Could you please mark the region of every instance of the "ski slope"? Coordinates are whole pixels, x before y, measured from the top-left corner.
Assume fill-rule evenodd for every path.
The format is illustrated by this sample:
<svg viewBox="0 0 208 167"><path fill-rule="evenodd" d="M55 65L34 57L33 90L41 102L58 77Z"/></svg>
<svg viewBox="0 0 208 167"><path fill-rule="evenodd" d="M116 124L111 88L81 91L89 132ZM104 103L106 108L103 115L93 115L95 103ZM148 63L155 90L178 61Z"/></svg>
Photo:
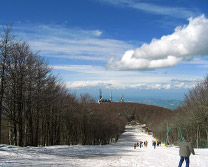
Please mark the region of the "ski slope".
<svg viewBox="0 0 208 167"><path fill-rule="evenodd" d="M167 148L163 145L154 149L152 143L153 137L147 134L142 132L142 126L136 125L134 126L127 126L126 131L121 137L118 142L103 146L82 146L78 145L74 146L62 146L40 147L20 147L5 145L0 145L0 166L10 167L29 166L50 167L48 166L73 167L177 167L179 160L179 152L178 148L174 147ZM195 149L196 155L191 155L190 160L190 167L208 167L208 149ZM142 141L148 141L148 146L134 149L133 147L134 143L141 140ZM185 162L183 165L185 166Z"/></svg>

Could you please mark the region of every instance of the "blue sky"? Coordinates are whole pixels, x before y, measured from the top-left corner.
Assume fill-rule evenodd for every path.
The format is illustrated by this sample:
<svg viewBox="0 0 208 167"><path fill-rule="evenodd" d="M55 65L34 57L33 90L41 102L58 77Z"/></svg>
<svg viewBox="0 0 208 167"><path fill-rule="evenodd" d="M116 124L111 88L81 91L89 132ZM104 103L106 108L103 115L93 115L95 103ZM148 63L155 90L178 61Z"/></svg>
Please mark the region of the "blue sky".
<svg viewBox="0 0 208 167"><path fill-rule="evenodd" d="M40 55L49 60L49 65L54 68L54 73L59 75L71 91L92 93L94 91L98 93L100 88L107 91L116 91L118 96L124 93L128 96L136 97L138 95L134 92L140 91L140 98L142 98L141 91L144 89L151 99L151 92L158 90L165 90L166 94L175 94L173 100L182 99L184 92L202 80L207 75L208 59L208 0L97 0L0 0L0 25L4 25L13 24L13 31L19 39L26 40L30 45L33 51L40 51ZM131 94L127 95L128 89ZM164 95L158 95L159 98Z"/></svg>

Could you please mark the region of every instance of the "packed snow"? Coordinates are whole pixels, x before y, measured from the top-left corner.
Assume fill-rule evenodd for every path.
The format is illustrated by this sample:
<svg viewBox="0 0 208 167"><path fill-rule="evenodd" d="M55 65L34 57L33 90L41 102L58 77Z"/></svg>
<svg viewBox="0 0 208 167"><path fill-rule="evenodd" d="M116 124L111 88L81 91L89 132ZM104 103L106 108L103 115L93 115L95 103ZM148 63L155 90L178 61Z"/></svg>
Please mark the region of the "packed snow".
<svg viewBox="0 0 208 167"><path fill-rule="evenodd" d="M179 148L174 146L170 147L165 147L163 144L155 149L152 145L152 141L155 140L152 136L144 132L143 131L141 125L135 125L131 126L127 126L125 131L122 135L117 143L112 143L108 145L100 146L83 146L79 145L71 146L61 146L39 147L21 147L6 145L0 145L0 166L10 167L9 166L15 167L24 166L39 166L48 167L52 166L69 167L177 167L180 158L179 155ZM190 167L208 167L208 149L195 149L196 155L191 155L190 160ZM148 146L143 148L138 147L134 148L134 143L137 143L139 141L148 141ZM185 161L183 165L185 167Z"/></svg>

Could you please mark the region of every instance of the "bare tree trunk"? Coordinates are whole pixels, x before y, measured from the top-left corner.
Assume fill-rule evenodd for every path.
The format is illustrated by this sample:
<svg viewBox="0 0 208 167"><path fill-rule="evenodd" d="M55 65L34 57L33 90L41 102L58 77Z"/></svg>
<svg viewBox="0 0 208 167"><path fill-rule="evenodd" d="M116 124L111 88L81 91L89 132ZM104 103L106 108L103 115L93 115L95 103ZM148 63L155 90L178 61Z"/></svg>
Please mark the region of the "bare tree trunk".
<svg viewBox="0 0 208 167"><path fill-rule="evenodd" d="M208 130L206 128L205 132L206 130L207 140L207 147L208 145Z"/></svg>
<svg viewBox="0 0 208 167"><path fill-rule="evenodd" d="M199 148L199 125L197 125L197 148Z"/></svg>
<svg viewBox="0 0 208 167"><path fill-rule="evenodd" d="M1 144L1 140L2 136L1 137L2 131L1 133L2 129L2 117L3 107L3 103L4 89L4 64L3 66L2 72L1 83L1 87L0 102L0 142Z"/></svg>
<svg viewBox="0 0 208 167"><path fill-rule="evenodd" d="M0 62L1 60L0 69L0 79L1 81L0 86L1 84L0 91L0 144L2 141L2 118L3 108L4 92L6 86L5 83L5 74L6 66L5 68L9 54L10 46L10 44L13 39L13 37L11 35L11 26L8 26L4 31L3 35L1 35L0 40Z"/></svg>

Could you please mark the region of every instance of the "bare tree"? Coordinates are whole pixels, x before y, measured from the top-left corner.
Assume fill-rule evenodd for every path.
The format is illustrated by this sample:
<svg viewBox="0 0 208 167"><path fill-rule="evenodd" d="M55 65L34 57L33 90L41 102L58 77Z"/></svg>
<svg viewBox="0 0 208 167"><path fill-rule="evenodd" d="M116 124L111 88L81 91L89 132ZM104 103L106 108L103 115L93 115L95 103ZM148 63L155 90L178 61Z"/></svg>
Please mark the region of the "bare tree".
<svg viewBox="0 0 208 167"><path fill-rule="evenodd" d="M11 44L12 46L14 36L11 33L12 26L8 26L5 28L6 27L2 28L5 30L0 34L0 68L0 144L2 136L1 138L2 125L1 127L2 121L2 115L4 108L4 96L5 92L4 92L6 85L6 81L7 70L7 66L9 62L11 48Z"/></svg>

